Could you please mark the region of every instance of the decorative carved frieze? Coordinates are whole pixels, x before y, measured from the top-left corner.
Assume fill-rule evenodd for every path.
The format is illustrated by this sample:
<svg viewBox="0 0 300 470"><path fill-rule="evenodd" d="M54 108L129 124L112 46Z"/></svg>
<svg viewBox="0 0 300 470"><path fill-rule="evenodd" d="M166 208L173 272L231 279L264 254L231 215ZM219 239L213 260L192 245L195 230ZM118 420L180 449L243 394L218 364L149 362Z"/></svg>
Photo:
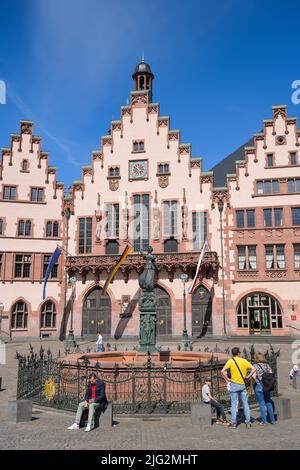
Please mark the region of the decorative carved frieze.
<svg viewBox="0 0 300 470"><path fill-rule="evenodd" d="M215 205L219 203L220 202L226 203L228 208L229 206L230 208L229 199L229 195L227 190L214 190L212 196L212 209L214 209Z"/></svg>
<svg viewBox="0 0 300 470"><path fill-rule="evenodd" d="M93 161L102 161L103 157L103 155L101 151L93 151L92 153L92 157Z"/></svg>
<svg viewBox="0 0 300 470"><path fill-rule="evenodd" d="M203 175L200 177L201 183L201 184L208 183L213 183L213 175Z"/></svg>
<svg viewBox="0 0 300 470"><path fill-rule="evenodd" d="M111 130L114 131L120 130L121 132L121 121L116 121L118 122L113 122L111 126Z"/></svg>
<svg viewBox="0 0 300 470"><path fill-rule="evenodd" d="M99 256L75 256L66 258L66 268L69 274L88 272L110 272L115 265L119 255L101 255ZM165 269L172 278L176 270L178 269L184 272L192 272L196 269L199 257L199 252L186 252L184 253L161 253L155 254L156 258L156 264L159 271ZM204 257L201 267L201 275L207 277L212 277L214 282L218 282L219 260L216 252L207 252ZM145 261L142 256L133 254L127 257L120 270L123 274L133 271L140 272L143 270Z"/></svg>
<svg viewBox="0 0 300 470"><path fill-rule="evenodd" d="M83 176L92 176L93 174L93 172L92 167L86 167L82 169Z"/></svg>
<svg viewBox="0 0 300 470"><path fill-rule="evenodd" d="M180 155L189 155L190 153L190 144L181 144L179 148L179 151Z"/></svg>
<svg viewBox="0 0 300 470"><path fill-rule="evenodd" d="M41 151L40 154L40 159L42 159L47 160L49 156L49 153L44 151Z"/></svg>
<svg viewBox="0 0 300 470"><path fill-rule="evenodd" d="M112 138L109 136L103 136L102 139L102 144L103 146L108 145L110 145L111 147L112 143Z"/></svg>
<svg viewBox="0 0 300 470"><path fill-rule="evenodd" d="M72 197L66 197L63 201L63 208L62 215L64 216L67 210L68 208L70 212L72 214L74 214L74 201Z"/></svg>
<svg viewBox="0 0 300 470"><path fill-rule="evenodd" d="M167 118L158 118L158 126L161 127L167 127L168 125L169 119Z"/></svg>
<svg viewBox="0 0 300 470"><path fill-rule="evenodd" d="M286 119L286 107L280 107L276 108L274 107L272 108L273 114L273 118L275 119L279 117L281 115L282 118Z"/></svg>
<svg viewBox="0 0 300 470"><path fill-rule="evenodd" d="M169 141L179 141L179 131L169 131Z"/></svg>
<svg viewBox="0 0 300 470"><path fill-rule="evenodd" d="M300 236L300 228L294 228L293 230L293 234L296 236Z"/></svg>
<svg viewBox="0 0 300 470"><path fill-rule="evenodd" d="M169 184L169 176L167 175L162 175L158 177L158 182L160 187L162 188L166 188Z"/></svg>
<svg viewBox="0 0 300 470"><path fill-rule="evenodd" d="M123 107L122 106L121 111L122 116L131 116L131 107L129 106L125 106L127 107Z"/></svg>
<svg viewBox="0 0 300 470"><path fill-rule="evenodd" d="M158 114L158 105L154 104L150 104L149 106L148 104L148 113L151 114Z"/></svg>
<svg viewBox="0 0 300 470"><path fill-rule="evenodd" d="M193 160L193 158L190 162L190 168L193 169L198 169L196 168L200 169L201 167L201 160Z"/></svg>
<svg viewBox="0 0 300 470"><path fill-rule="evenodd" d="M131 96L131 104L134 105L143 104L147 104L148 102L148 98L146 94L139 94Z"/></svg>
<svg viewBox="0 0 300 470"><path fill-rule="evenodd" d="M286 277L287 273L287 271L285 270L267 270L266 273L266 277L273 279L281 279Z"/></svg>
<svg viewBox="0 0 300 470"><path fill-rule="evenodd" d="M241 270L237 271L237 277L241 279L250 278L250 279L257 278L259 273L258 271L250 270Z"/></svg>
<svg viewBox="0 0 300 470"><path fill-rule="evenodd" d="M112 178L113 179L109 179L109 187L111 191L115 191L118 190L119 186L119 178L116 179Z"/></svg>

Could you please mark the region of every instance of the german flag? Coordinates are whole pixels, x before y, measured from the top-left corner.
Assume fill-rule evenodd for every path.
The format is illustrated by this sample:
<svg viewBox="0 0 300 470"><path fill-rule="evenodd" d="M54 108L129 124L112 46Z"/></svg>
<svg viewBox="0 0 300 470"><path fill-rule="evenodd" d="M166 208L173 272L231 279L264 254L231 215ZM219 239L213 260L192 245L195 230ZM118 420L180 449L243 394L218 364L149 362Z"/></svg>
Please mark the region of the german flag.
<svg viewBox="0 0 300 470"><path fill-rule="evenodd" d="M115 266L112 270L104 285L102 292L102 294L105 294L109 285L114 278L116 274L120 267L123 263L127 257L133 250L131 246L127 244L123 252Z"/></svg>

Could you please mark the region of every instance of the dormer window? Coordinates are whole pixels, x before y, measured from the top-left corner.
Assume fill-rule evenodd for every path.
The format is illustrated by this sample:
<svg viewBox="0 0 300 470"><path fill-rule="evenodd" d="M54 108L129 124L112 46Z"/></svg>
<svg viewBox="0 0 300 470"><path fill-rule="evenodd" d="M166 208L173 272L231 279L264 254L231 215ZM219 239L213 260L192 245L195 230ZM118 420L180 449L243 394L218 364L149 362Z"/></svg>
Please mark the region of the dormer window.
<svg viewBox="0 0 300 470"><path fill-rule="evenodd" d="M159 164L158 165L158 174L161 175L165 174L169 174L170 172L169 164L167 163L161 163Z"/></svg>
<svg viewBox="0 0 300 470"><path fill-rule="evenodd" d="M108 177L111 178L116 178L120 177L120 167L118 166L116 167L109 167L108 172Z"/></svg>
<svg viewBox="0 0 300 470"><path fill-rule="evenodd" d="M145 150L144 141L142 140L137 140L133 142L133 152L144 152Z"/></svg>

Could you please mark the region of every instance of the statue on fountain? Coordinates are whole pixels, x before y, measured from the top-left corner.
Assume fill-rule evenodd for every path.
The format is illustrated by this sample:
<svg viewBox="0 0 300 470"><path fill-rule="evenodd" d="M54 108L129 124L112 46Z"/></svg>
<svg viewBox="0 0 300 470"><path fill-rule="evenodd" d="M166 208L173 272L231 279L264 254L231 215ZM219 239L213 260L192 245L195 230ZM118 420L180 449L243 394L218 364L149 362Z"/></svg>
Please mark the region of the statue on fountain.
<svg viewBox="0 0 300 470"><path fill-rule="evenodd" d="M139 350L152 352L157 350L156 345L156 297L154 291L156 281L157 267L155 263L155 257L152 253L154 248L149 247L147 253L143 256L146 262L143 270L138 279L140 288L142 289L142 294L139 300L140 320Z"/></svg>

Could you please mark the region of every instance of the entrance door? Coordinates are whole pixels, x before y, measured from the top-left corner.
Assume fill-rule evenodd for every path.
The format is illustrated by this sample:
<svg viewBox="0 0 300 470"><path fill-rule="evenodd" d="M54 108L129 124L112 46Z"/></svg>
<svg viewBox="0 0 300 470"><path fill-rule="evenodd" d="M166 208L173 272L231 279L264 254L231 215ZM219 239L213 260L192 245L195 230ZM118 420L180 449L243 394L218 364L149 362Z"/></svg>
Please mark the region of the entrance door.
<svg viewBox="0 0 300 470"><path fill-rule="evenodd" d="M108 294L102 295L102 289L99 287L97 287L88 294L85 299L83 307L83 322L82 331L84 336L88 336L91 335L95 336L97 331L100 330L103 335L111 336L111 303L110 298Z"/></svg>
<svg viewBox="0 0 300 470"><path fill-rule="evenodd" d="M163 336L172 335L172 314L171 303L170 298L167 292L163 289L159 287L155 287L154 291L156 295L157 303L157 336Z"/></svg>
<svg viewBox="0 0 300 470"><path fill-rule="evenodd" d="M250 327L250 332L251 334L255 334L270 333L271 329L270 328L270 320L269 309L267 308L257 308L249 307Z"/></svg>
<svg viewBox="0 0 300 470"><path fill-rule="evenodd" d="M210 335L212 334L212 322L211 318L212 314L212 302L210 293L204 286L200 285L193 294L192 301L192 336L199 336L203 337L207 334Z"/></svg>

